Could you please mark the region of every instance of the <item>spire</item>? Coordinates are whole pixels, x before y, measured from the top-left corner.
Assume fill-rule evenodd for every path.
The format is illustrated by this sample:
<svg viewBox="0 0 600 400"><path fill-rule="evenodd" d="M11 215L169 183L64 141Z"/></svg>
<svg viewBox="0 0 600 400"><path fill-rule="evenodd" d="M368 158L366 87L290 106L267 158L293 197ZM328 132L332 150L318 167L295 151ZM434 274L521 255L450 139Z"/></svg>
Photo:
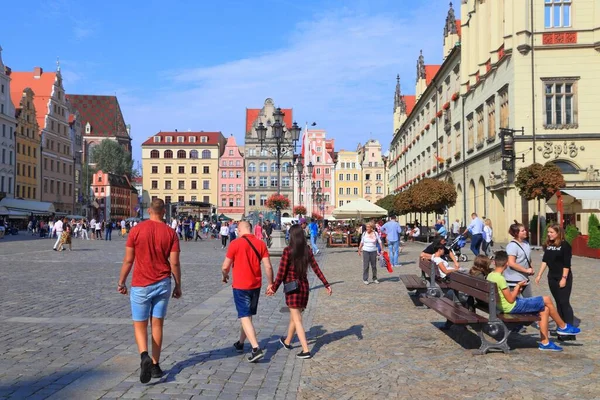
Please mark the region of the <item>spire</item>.
<svg viewBox="0 0 600 400"><path fill-rule="evenodd" d="M454 34L458 34L458 30L457 29L455 12L454 11L452 2L450 2L449 7L448 13L446 18L446 22L444 28L444 37L448 37L448 35Z"/></svg>
<svg viewBox="0 0 600 400"><path fill-rule="evenodd" d="M398 73L397 77L397 81L394 99L394 112L399 107L401 98L401 94L400 77Z"/></svg>
<svg viewBox="0 0 600 400"><path fill-rule="evenodd" d="M61 68L60 70L60 61L58 56L57 55L56 62L57 67L56 71L59 72L60 72Z"/></svg>
<svg viewBox="0 0 600 400"><path fill-rule="evenodd" d="M417 83L420 79L424 79L426 78L425 67L423 52L424 51L420 50L420 55L417 62L417 79L416 77Z"/></svg>

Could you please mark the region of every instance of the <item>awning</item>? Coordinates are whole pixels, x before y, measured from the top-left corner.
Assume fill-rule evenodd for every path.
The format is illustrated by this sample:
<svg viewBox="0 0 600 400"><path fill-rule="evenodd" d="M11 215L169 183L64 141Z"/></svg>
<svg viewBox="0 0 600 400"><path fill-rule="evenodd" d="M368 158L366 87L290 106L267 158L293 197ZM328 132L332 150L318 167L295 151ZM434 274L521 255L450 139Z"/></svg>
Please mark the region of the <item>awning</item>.
<svg viewBox="0 0 600 400"><path fill-rule="evenodd" d="M10 210L3 206L0 206L0 216L5 216L9 218L15 218L19 219L26 218L30 215L26 212L22 212L18 211Z"/></svg>
<svg viewBox="0 0 600 400"><path fill-rule="evenodd" d="M9 211L15 211L23 213L28 213L38 215L49 215L54 213L55 209L53 203L47 202L42 202L30 200L17 199L11 198L5 198L0 201L0 206L4 207Z"/></svg>
<svg viewBox="0 0 600 400"><path fill-rule="evenodd" d="M336 218L340 219L353 218L368 218L388 215L388 211L364 199L358 199L337 208L331 214Z"/></svg>
<svg viewBox="0 0 600 400"><path fill-rule="evenodd" d="M564 212L566 214L570 214L588 212L600 212L600 190L596 189L566 189L561 191L563 200ZM546 202L547 208L547 212L557 212L557 196L556 194Z"/></svg>

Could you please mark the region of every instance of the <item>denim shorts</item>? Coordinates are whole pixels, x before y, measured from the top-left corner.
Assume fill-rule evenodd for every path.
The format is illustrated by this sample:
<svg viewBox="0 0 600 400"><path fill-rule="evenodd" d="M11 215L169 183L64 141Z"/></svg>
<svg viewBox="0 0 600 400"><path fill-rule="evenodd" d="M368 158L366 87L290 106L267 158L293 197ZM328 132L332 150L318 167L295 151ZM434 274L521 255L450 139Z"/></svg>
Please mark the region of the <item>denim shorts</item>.
<svg viewBox="0 0 600 400"><path fill-rule="evenodd" d="M545 307L544 300L542 296L533 297L525 298L517 297L515 306L510 313L513 314L520 314L537 313L543 311Z"/></svg>
<svg viewBox="0 0 600 400"><path fill-rule="evenodd" d="M260 288L255 289L244 290L240 289L233 289L233 294L234 300L238 314L238 318L248 317L256 315L258 303L260 295Z"/></svg>
<svg viewBox="0 0 600 400"><path fill-rule="evenodd" d="M151 315L154 318L165 318L168 304L171 293L171 278L169 277L148 286L142 287L131 287L130 297L133 321L147 321Z"/></svg>

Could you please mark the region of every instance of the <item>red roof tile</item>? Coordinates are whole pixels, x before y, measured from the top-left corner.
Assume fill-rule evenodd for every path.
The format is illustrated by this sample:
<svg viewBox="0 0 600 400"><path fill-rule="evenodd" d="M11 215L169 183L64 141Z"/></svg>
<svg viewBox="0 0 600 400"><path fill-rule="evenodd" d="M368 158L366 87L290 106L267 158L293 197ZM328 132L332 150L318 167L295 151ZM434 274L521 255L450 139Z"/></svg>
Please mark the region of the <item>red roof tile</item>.
<svg viewBox="0 0 600 400"><path fill-rule="evenodd" d="M462 29L461 24L461 20L457 19L456 21L457 31L458 36L461 37L461 31Z"/></svg>
<svg viewBox="0 0 600 400"><path fill-rule="evenodd" d="M261 109L250 109L246 108L246 133L251 131L254 123L258 117L260 113ZM293 123L293 109L281 109L285 113L284 118L284 123L287 127L291 127Z"/></svg>
<svg viewBox="0 0 600 400"><path fill-rule="evenodd" d="M214 145L221 144L221 150L223 150L226 143L226 139L221 132L160 132L152 136L142 143L142 146L157 146L172 145L172 147L185 146L191 146ZM161 142L154 142L154 137L161 136ZM172 142L167 143L165 138L169 136L172 137ZM204 136L207 137L207 142L201 142L200 137ZM179 143L177 137L183 137L184 141ZM190 141L190 137L195 137L195 142Z"/></svg>
<svg viewBox="0 0 600 400"><path fill-rule="evenodd" d="M91 136L108 137L106 136L129 138L126 125L116 96L82 95L67 95L67 98L73 108L79 112L82 128L85 133L85 125L89 122L91 126L91 134L83 134L86 136Z"/></svg>
<svg viewBox="0 0 600 400"><path fill-rule="evenodd" d="M34 72L18 72L12 71L11 76L11 98L16 108L20 108L19 106L23 92L26 88L30 88L34 93L34 106L36 110L36 116L40 130L45 129L45 118L48 113L48 105L56 78L56 72L43 72L40 68L41 74L37 79Z"/></svg>
<svg viewBox="0 0 600 400"><path fill-rule="evenodd" d="M429 86L429 85L440 69L442 65L425 65L426 81L426 85Z"/></svg>
<svg viewBox="0 0 600 400"><path fill-rule="evenodd" d="M413 110L416 103L416 96L414 95L403 95L406 106L406 114L407 116L411 114L412 110Z"/></svg>

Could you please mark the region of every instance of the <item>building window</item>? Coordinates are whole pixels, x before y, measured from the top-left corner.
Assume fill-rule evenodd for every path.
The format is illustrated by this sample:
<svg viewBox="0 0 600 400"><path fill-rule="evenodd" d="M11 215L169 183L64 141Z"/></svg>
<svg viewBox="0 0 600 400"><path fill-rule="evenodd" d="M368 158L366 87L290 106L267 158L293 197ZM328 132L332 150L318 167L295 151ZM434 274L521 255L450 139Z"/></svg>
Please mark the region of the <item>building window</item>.
<svg viewBox="0 0 600 400"><path fill-rule="evenodd" d="M351 193L351 188L346 188L346 195L350 195Z"/></svg>
<svg viewBox="0 0 600 400"><path fill-rule="evenodd" d="M256 177L252 176L250 177L248 177L248 186L251 187L256 187Z"/></svg>
<svg viewBox="0 0 600 400"><path fill-rule="evenodd" d="M277 177L271 177L271 181L270 186L273 187L277 187L278 185L278 181Z"/></svg>
<svg viewBox="0 0 600 400"><path fill-rule="evenodd" d="M198 159L198 151L196 150L191 150L190 153L190 159Z"/></svg>
<svg viewBox="0 0 600 400"><path fill-rule="evenodd" d="M260 169L259 167L260 172L267 172L267 164L265 162L261 162L263 163L260 163Z"/></svg>
<svg viewBox="0 0 600 400"><path fill-rule="evenodd" d="M576 93L577 91L575 79L555 81L544 81L545 91L545 111L544 128L568 128L577 127L576 112Z"/></svg>
<svg viewBox="0 0 600 400"><path fill-rule="evenodd" d="M571 27L571 6L572 0L545 0L545 28L554 28Z"/></svg>
<svg viewBox="0 0 600 400"><path fill-rule="evenodd" d="M343 181L344 180L343 177L344 179L344 174L339 174L339 181Z"/></svg>
<svg viewBox="0 0 600 400"><path fill-rule="evenodd" d="M158 189L158 181L154 180L152 181L151 182L151 188L154 189Z"/></svg>
<svg viewBox="0 0 600 400"><path fill-rule="evenodd" d="M328 175L330 174L330 169L328 168L325 169L325 174Z"/></svg>
<svg viewBox="0 0 600 400"><path fill-rule="evenodd" d="M171 196L165 196L165 202L166 204L170 204L172 200Z"/></svg>
<svg viewBox="0 0 600 400"><path fill-rule="evenodd" d="M249 206L256 206L256 195L250 195L249 198Z"/></svg>
<svg viewBox="0 0 600 400"><path fill-rule="evenodd" d="M190 136L189 138L189 142L191 143L195 143L196 141L196 137L194 136ZM195 196L193 196L193 200L191 201L195 201Z"/></svg>
<svg viewBox="0 0 600 400"><path fill-rule="evenodd" d="M203 183L203 189L206 190L210 189L210 181L208 180L204 180Z"/></svg>
<svg viewBox="0 0 600 400"><path fill-rule="evenodd" d="M500 104L500 128L509 128L509 106L508 87L499 92Z"/></svg>
<svg viewBox="0 0 600 400"><path fill-rule="evenodd" d="M382 179L382 174L376 174L376 179L377 181L381 181Z"/></svg>
<svg viewBox="0 0 600 400"><path fill-rule="evenodd" d="M370 180L370 174L366 173L368 174L365 174L365 180Z"/></svg>
<svg viewBox="0 0 600 400"><path fill-rule="evenodd" d="M270 171L272 172L276 172L277 170L277 163L273 162L272 164L271 162Z"/></svg>
<svg viewBox="0 0 600 400"><path fill-rule="evenodd" d="M197 172L197 166L192 166L191 168L191 172L192 174L196 174Z"/></svg>
<svg viewBox="0 0 600 400"><path fill-rule="evenodd" d="M222 207L226 207L227 205L227 200L226 198L222 198L221 201L221 205Z"/></svg>
<svg viewBox="0 0 600 400"><path fill-rule="evenodd" d="M152 166L151 169L151 173L153 174L157 174L158 172L158 166Z"/></svg>
<svg viewBox="0 0 600 400"><path fill-rule="evenodd" d="M184 201L184 196L178 196L178 202L184 202L185 200Z"/></svg>
<svg viewBox="0 0 600 400"><path fill-rule="evenodd" d="M229 198L229 207L234 207L234 200L233 198Z"/></svg>
<svg viewBox="0 0 600 400"><path fill-rule="evenodd" d="M483 144L484 138L484 114L483 105L476 110L477 118L477 140L476 145L480 145Z"/></svg>
<svg viewBox="0 0 600 400"><path fill-rule="evenodd" d="M200 142L202 143L206 143L208 140L209 139L205 136L201 136L200 138Z"/></svg>
<svg viewBox="0 0 600 400"><path fill-rule="evenodd" d="M236 171L235 176L237 178L241 178L241 171Z"/></svg>
<svg viewBox="0 0 600 400"><path fill-rule="evenodd" d="M164 153L164 158L167 159L172 159L173 157L173 152L170 150L165 150Z"/></svg>
<svg viewBox="0 0 600 400"><path fill-rule="evenodd" d="M165 188L166 190L170 190L171 188L171 182L172 181L169 180L165 181Z"/></svg>
<svg viewBox="0 0 600 400"><path fill-rule="evenodd" d="M166 166L165 169L165 174L171 174L172 172L172 167L170 166Z"/></svg>
<svg viewBox="0 0 600 400"><path fill-rule="evenodd" d="M192 180L191 183L191 189L195 189L193 190L197 189L197 182L196 180Z"/></svg>
<svg viewBox="0 0 600 400"><path fill-rule="evenodd" d="M178 150L177 153L177 158L180 159L185 159L186 157L186 151L184 150Z"/></svg>
<svg viewBox="0 0 600 400"><path fill-rule="evenodd" d="M285 187L290 187L290 179L289 177L285 177L283 178L282 179L282 186Z"/></svg>
<svg viewBox="0 0 600 400"><path fill-rule="evenodd" d="M256 166L254 162L252 162L248 164L248 171L251 172L256 172Z"/></svg>
<svg viewBox="0 0 600 400"><path fill-rule="evenodd" d="M184 190L185 188L185 181L181 180L179 181L178 182L178 189L180 190Z"/></svg>
<svg viewBox="0 0 600 400"><path fill-rule="evenodd" d="M343 195L344 194L344 190L343 188L339 188L338 191L339 195Z"/></svg>
<svg viewBox="0 0 600 400"><path fill-rule="evenodd" d="M359 189L358 188L354 188L354 195L358 195L359 193L358 194Z"/></svg>
<svg viewBox="0 0 600 400"><path fill-rule="evenodd" d="M378 194L382 194L382 187L378 186L376 188L376 193Z"/></svg>
<svg viewBox="0 0 600 400"><path fill-rule="evenodd" d="M229 174L229 178L234 178L235 176L235 175L234 171L230 171Z"/></svg>
<svg viewBox="0 0 600 400"><path fill-rule="evenodd" d="M208 174L210 173L210 169L209 166L203 166L203 172L204 174Z"/></svg>
<svg viewBox="0 0 600 400"><path fill-rule="evenodd" d="M178 136L177 139L177 143L184 143L184 137L182 136Z"/></svg>
<svg viewBox="0 0 600 400"><path fill-rule="evenodd" d="M486 102L487 112L487 119L488 117L487 124L488 130L487 134L488 140L493 140L496 135L496 123L495 106L496 108L495 101L495 97L493 96Z"/></svg>
<svg viewBox="0 0 600 400"><path fill-rule="evenodd" d="M241 205L241 198L239 197L237 198L236 199L236 207L241 207L242 203Z"/></svg>
<svg viewBox="0 0 600 400"><path fill-rule="evenodd" d="M339 208L340 207L344 205L344 201L342 200L341 199L338 203Z"/></svg>
<svg viewBox="0 0 600 400"><path fill-rule="evenodd" d="M248 150L248 154L246 155L251 156L256 156L256 149L252 148L251 148L249 149Z"/></svg>
<svg viewBox="0 0 600 400"><path fill-rule="evenodd" d="M194 202L198 199L197 198L196 196L191 196L191 201ZM190 140L192 139L196 139L193 137L191 137Z"/></svg>
<svg viewBox="0 0 600 400"><path fill-rule="evenodd" d="M234 192L234 184L229 184L229 192Z"/></svg>
<svg viewBox="0 0 600 400"><path fill-rule="evenodd" d="M474 124L473 115L472 113L467 116L467 132L468 144L467 149L470 150L474 148Z"/></svg>
<svg viewBox="0 0 600 400"><path fill-rule="evenodd" d="M227 190L227 186L226 184L222 184L221 189L222 192L226 192Z"/></svg>
<svg viewBox="0 0 600 400"><path fill-rule="evenodd" d="M228 156L233 156L234 154L234 153L233 149L230 149L228 154L230 155Z"/></svg>
<svg viewBox="0 0 600 400"><path fill-rule="evenodd" d="M202 159L209 159L211 158L211 154L210 150L203 150L202 153Z"/></svg>
<svg viewBox="0 0 600 400"><path fill-rule="evenodd" d="M351 174L346 174L346 180L349 181L351 180Z"/></svg>
<svg viewBox="0 0 600 400"><path fill-rule="evenodd" d="M262 187L267 187L267 177L261 176L259 179L259 186Z"/></svg>
<svg viewBox="0 0 600 400"><path fill-rule="evenodd" d="M324 186L325 188L329 188L330 186L330 182L329 180L325 180L324 182Z"/></svg>
<svg viewBox="0 0 600 400"><path fill-rule="evenodd" d="M178 166L178 173L181 174L185 174L185 166Z"/></svg>
<svg viewBox="0 0 600 400"><path fill-rule="evenodd" d="M267 200L267 195L260 195L260 206L266 206Z"/></svg>
<svg viewBox="0 0 600 400"><path fill-rule="evenodd" d="M358 174L354 174L354 181L358 181L359 179Z"/></svg>
<svg viewBox="0 0 600 400"><path fill-rule="evenodd" d="M371 194L371 188L367 186L365 189L365 194Z"/></svg>
<svg viewBox="0 0 600 400"><path fill-rule="evenodd" d="M237 184L236 187L236 192L240 192L242 191L241 184Z"/></svg>
<svg viewBox="0 0 600 400"><path fill-rule="evenodd" d="M241 165L241 161L240 160L236 160L235 165L238 167L242 166Z"/></svg>
<svg viewBox="0 0 600 400"><path fill-rule="evenodd" d="M166 135L165 140L167 143L171 143L173 141L173 137L169 136L167 136Z"/></svg>
<svg viewBox="0 0 600 400"><path fill-rule="evenodd" d="M223 178L227 178L227 171L222 171L221 176Z"/></svg>

